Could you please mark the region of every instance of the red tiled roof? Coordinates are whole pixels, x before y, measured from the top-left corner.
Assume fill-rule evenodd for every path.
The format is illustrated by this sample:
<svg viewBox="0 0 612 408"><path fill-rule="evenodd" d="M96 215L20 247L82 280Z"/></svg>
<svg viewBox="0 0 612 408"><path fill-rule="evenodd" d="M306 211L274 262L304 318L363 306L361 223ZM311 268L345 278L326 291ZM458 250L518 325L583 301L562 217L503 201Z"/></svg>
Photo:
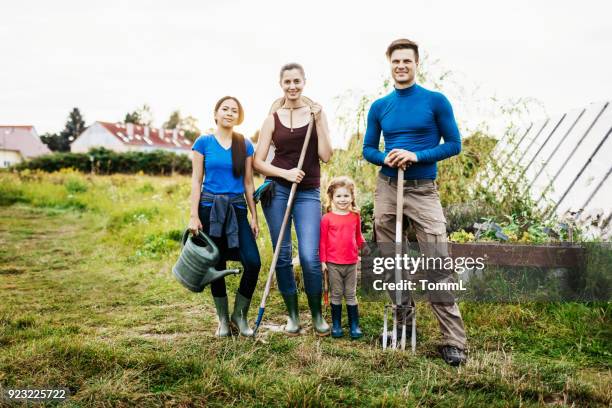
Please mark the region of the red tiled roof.
<svg viewBox="0 0 612 408"><path fill-rule="evenodd" d="M33 128L33 126L31 125L0 125L0 129L12 129L10 128L18 129L29 130Z"/></svg>
<svg viewBox="0 0 612 408"><path fill-rule="evenodd" d="M192 143L189 139L185 138L183 130L178 132L176 139L173 138L173 130L166 129L163 136L160 129L150 127L148 137L145 137L145 126L133 125L133 134L130 138L128 134L128 125L121 123L112 123L99 121L99 123L124 144L129 145L150 146L154 146L166 148L181 149L190 150Z"/></svg>
<svg viewBox="0 0 612 408"><path fill-rule="evenodd" d="M51 152L46 145L42 143L33 126L12 126L0 125L0 150L8 150L19 151L24 157L28 158L51 153Z"/></svg>

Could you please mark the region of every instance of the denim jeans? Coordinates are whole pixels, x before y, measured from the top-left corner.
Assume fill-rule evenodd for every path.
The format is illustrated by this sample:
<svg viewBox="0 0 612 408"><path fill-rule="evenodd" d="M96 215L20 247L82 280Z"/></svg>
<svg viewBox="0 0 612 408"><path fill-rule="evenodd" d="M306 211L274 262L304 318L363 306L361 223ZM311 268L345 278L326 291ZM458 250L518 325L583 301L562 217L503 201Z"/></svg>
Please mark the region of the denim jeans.
<svg viewBox="0 0 612 408"><path fill-rule="evenodd" d="M247 210L234 206L238 224L239 232L239 248L228 249L227 238L224 233L221 237L210 237L217 246L220 252L220 258L215 269L222 270L226 269L226 261L230 260L235 261L241 261L243 268L243 273L242 273L238 292L248 299L252 298L257 282L261 265L260 257L256 242L249 224L247 214ZM210 214L212 206L199 206L199 217L205 233L209 234L210 224ZM211 282L211 292L214 297L223 297L227 296L225 278Z"/></svg>
<svg viewBox="0 0 612 408"><path fill-rule="evenodd" d="M320 188L297 190L291 214L284 235L276 268L276 274L279 291L284 295L291 295L297 293L297 289L292 264L292 253L291 224L294 223L298 242L298 249L300 264L302 268L304 286L306 294L320 294L322 290L322 275L319 254L320 227L321 215ZM263 208L274 249L278 238L287 206L290 188L275 182L275 193L269 206Z"/></svg>

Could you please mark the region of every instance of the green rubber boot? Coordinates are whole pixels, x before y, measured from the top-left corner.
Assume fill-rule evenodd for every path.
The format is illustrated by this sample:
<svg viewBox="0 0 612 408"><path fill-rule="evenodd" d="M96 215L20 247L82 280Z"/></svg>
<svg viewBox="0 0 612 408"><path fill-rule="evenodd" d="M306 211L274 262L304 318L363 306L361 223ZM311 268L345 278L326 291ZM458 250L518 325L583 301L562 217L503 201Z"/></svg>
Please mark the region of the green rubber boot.
<svg viewBox="0 0 612 408"><path fill-rule="evenodd" d="M315 332L319 336L326 336L330 334L330 328L326 321L323 318L321 308L321 302L322 294L320 293L318 294L307 294L308 303L311 311L313 327Z"/></svg>
<svg viewBox="0 0 612 408"><path fill-rule="evenodd" d="M247 317L250 306L251 299L245 297L238 292L236 292L234 307L231 317L231 321L238 329L240 335L244 336L249 337L253 336L253 330L249 326Z"/></svg>
<svg viewBox="0 0 612 408"><path fill-rule="evenodd" d="M290 336L296 336L300 334L300 327L298 305L298 297L297 293L290 295L282 295L288 312L288 316L287 323L284 329L285 333Z"/></svg>
<svg viewBox="0 0 612 408"><path fill-rule="evenodd" d="M223 297L213 297L218 318L219 324L214 336L221 337L227 337L231 335L229 315L229 311L228 300L227 296Z"/></svg>

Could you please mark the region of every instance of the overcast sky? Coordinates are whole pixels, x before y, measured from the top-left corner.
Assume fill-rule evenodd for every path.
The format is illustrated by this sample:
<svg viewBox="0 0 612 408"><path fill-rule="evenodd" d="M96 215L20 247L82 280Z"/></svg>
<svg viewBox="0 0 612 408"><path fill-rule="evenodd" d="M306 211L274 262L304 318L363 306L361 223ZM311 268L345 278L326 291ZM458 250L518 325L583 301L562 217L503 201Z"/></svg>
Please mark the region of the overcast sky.
<svg viewBox="0 0 612 408"><path fill-rule="evenodd" d="M329 1L162 1L18 1L0 3L0 124L34 124L39 133L60 131L71 108L79 107L87 122L121 120L126 113L147 102L152 108L156 125L160 125L175 108L198 118L201 130L212 125L212 106L221 95L237 95L246 109L246 118L239 130L250 136L261 124L273 99L281 95L277 73L282 64L296 60L305 66L307 78L305 94L320 102L335 123L334 97L350 89L371 93L378 89L388 69L384 51L389 42L401 36L415 40L434 59L483 93L505 98L528 97L540 99L549 114L559 113L595 101L612 99L612 7L610 1L387 1L351 2ZM469 110L469 101L450 98L460 121L462 112ZM334 138L336 145L344 137L337 129Z"/></svg>

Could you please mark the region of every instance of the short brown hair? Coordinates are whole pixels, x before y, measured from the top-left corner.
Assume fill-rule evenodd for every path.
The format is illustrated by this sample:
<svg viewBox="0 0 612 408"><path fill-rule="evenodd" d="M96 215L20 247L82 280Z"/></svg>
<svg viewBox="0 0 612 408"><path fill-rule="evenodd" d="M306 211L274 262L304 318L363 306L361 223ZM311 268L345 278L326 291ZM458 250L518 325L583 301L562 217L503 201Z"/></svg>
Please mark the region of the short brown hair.
<svg viewBox="0 0 612 408"><path fill-rule="evenodd" d="M390 44L386 50L386 54L387 58L390 58L393 52L398 49L411 49L414 51L416 58L417 63L419 59L419 52L417 43L408 39L397 39Z"/></svg>
<svg viewBox="0 0 612 408"><path fill-rule="evenodd" d="M304 68L299 64L294 62L292 63L288 63L282 66L280 72L280 76L279 74L281 81L284 72L290 70L295 69L299 70L303 78L305 78L305 73Z"/></svg>

